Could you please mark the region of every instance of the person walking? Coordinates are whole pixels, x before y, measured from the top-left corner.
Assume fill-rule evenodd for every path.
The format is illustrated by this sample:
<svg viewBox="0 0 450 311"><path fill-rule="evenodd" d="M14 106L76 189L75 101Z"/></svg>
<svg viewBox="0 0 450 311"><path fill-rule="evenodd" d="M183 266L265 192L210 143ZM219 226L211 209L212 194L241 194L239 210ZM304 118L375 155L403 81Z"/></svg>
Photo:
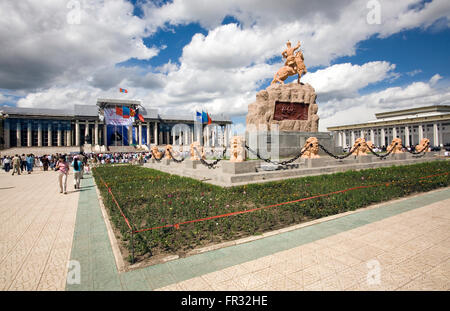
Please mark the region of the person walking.
<svg viewBox="0 0 450 311"><path fill-rule="evenodd" d="M82 161L79 160L78 156L75 156L71 165L74 169L74 188L76 189L80 189L80 185L81 175L83 170L83 166Z"/></svg>
<svg viewBox="0 0 450 311"><path fill-rule="evenodd" d="M58 178L60 190L60 194L61 193L67 194L67 178L69 171L69 165L66 161L66 157L62 154L56 164L57 169L58 173Z"/></svg>
<svg viewBox="0 0 450 311"><path fill-rule="evenodd" d="M15 172L17 172L19 176L21 172L21 160L20 158L17 154L13 157L12 162L13 166L13 170L12 174L13 176Z"/></svg>
<svg viewBox="0 0 450 311"><path fill-rule="evenodd" d="M28 174L31 174L34 162L34 159L31 154L28 154L26 157L26 167Z"/></svg>
<svg viewBox="0 0 450 311"><path fill-rule="evenodd" d="M6 156L3 162L5 172L8 173L10 171L11 165L11 158L8 156Z"/></svg>

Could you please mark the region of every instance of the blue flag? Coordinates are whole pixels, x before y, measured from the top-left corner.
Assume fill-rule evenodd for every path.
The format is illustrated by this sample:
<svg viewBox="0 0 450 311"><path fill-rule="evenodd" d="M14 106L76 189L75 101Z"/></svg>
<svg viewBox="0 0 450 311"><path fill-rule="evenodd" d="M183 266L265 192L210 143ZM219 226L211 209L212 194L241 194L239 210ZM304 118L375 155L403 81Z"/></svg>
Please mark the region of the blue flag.
<svg viewBox="0 0 450 311"><path fill-rule="evenodd" d="M202 114L200 112L196 111L196 119L200 121L201 121Z"/></svg>
<svg viewBox="0 0 450 311"><path fill-rule="evenodd" d="M207 123L208 121L208 117L206 112L202 111L202 123Z"/></svg>

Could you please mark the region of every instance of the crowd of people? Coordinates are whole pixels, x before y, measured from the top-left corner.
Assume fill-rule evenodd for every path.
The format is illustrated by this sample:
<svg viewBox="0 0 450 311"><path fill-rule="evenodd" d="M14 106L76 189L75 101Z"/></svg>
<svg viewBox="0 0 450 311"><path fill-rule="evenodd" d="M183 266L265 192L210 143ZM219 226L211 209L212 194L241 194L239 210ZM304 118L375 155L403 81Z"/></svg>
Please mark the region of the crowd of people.
<svg viewBox="0 0 450 311"><path fill-rule="evenodd" d="M58 171L58 181L60 193L67 194L67 178L71 167L74 173L74 189L80 189L80 181L85 173L89 174L92 167L108 164L119 164L123 163L138 164L145 164L151 157L151 153L123 153L87 154L83 153L77 154L57 154L38 156L33 154L9 156L0 156L0 161L3 170L9 174L12 170L12 175L31 174L34 170L47 171Z"/></svg>

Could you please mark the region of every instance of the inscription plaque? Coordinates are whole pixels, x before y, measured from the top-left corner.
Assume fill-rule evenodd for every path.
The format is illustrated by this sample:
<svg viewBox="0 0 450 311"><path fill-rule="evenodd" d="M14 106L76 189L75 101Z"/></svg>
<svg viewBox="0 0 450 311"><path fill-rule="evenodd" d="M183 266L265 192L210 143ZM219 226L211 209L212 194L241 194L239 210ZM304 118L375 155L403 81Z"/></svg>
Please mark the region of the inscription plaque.
<svg viewBox="0 0 450 311"><path fill-rule="evenodd" d="M308 120L308 114L309 104L292 102L282 102L276 101L275 104L274 120L280 121L285 120Z"/></svg>

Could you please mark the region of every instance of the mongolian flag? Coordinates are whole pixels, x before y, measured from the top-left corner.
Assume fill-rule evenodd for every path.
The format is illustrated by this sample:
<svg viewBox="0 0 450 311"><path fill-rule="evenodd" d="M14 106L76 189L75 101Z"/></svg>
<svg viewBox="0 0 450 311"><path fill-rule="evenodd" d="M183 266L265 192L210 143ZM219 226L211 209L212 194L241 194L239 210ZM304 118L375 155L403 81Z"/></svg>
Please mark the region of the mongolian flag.
<svg viewBox="0 0 450 311"><path fill-rule="evenodd" d="M204 123L208 122L208 117L206 112L202 111L202 123Z"/></svg>
<svg viewBox="0 0 450 311"><path fill-rule="evenodd" d="M141 122L144 122L145 121L143 116L141 115L143 114L138 114L138 117Z"/></svg>
<svg viewBox="0 0 450 311"><path fill-rule="evenodd" d="M135 112L132 108L131 111L132 114L130 115L133 116L137 115L138 119L142 122L145 122L143 115L139 113L139 109L138 108Z"/></svg>
<svg viewBox="0 0 450 311"><path fill-rule="evenodd" d="M211 124L212 123L212 119L210 117L208 113L207 114L207 124Z"/></svg>
<svg viewBox="0 0 450 311"><path fill-rule="evenodd" d="M136 111L134 109L130 108L130 115L131 117L135 117L136 113Z"/></svg>
<svg viewBox="0 0 450 311"><path fill-rule="evenodd" d="M121 93L128 93L127 89L123 89L121 88L119 89Z"/></svg>
<svg viewBox="0 0 450 311"><path fill-rule="evenodd" d="M123 109L123 117L125 118L129 118L130 116L130 108L126 106L123 106L122 111Z"/></svg>
<svg viewBox="0 0 450 311"><path fill-rule="evenodd" d="M116 114L120 116L123 116L123 111L121 106L116 106Z"/></svg>

